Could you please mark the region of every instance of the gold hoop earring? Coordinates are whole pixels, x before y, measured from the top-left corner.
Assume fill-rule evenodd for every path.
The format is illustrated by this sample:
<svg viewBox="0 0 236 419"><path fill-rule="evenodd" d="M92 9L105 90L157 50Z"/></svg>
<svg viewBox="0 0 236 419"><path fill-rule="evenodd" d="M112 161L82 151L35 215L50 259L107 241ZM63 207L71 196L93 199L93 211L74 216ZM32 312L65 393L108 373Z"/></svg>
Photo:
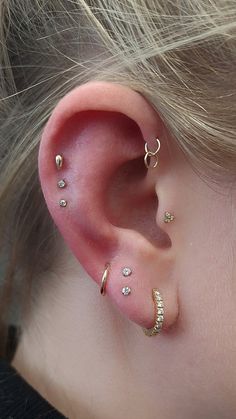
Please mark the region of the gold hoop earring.
<svg viewBox="0 0 236 419"><path fill-rule="evenodd" d="M152 297L154 302L155 308L155 323L153 327L149 329L143 328L145 335L150 337L160 333L162 329L164 318L164 308L163 299L160 293L155 287L152 291Z"/></svg>
<svg viewBox="0 0 236 419"><path fill-rule="evenodd" d="M147 152L145 155L144 160L145 166L148 168L146 169L153 168L157 167L158 163L158 161L159 161L157 156L152 154L151 152ZM151 167L150 162L152 157L153 158L156 160L154 164Z"/></svg>
<svg viewBox="0 0 236 419"><path fill-rule="evenodd" d="M108 277L108 276L110 265L108 262L105 266L105 268L102 278L100 291L103 296L106 294L106 284Z"/></svg>
<svg viewBox="0 0 236 419"><path fill-rule="evenodd" d="M157 143L157 149L154 151L149 150L147 142L145 144L145 152L144 161L145 165L148 169L151 167L151 168L155 168L157 165L159 161L157 155L158 151L159 152L161 144L160 145L160 141L157 137L155 140ZM154 158L155 160L155 162L153 166L151 166L150 165L151 158Z"/></svg>
<svg viewBox="0 0 236 419"><path fill-rule="evenodd" d="M148 145L146 141L145 146L145 151L146 153L150 153L151 155L155 155L159 152L161 144L160 146L160 141L157 137L155 140L157 143L157 149L154 151L152 151L148 149Z"/></svg>

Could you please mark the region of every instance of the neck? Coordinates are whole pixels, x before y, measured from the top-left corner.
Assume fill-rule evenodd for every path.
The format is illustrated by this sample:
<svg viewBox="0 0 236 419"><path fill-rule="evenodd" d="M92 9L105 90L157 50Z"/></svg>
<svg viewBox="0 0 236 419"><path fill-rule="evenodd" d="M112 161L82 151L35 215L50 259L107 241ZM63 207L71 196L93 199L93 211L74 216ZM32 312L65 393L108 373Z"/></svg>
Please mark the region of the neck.
<svg viewBox="0 0 236 419"><path fill-rule="evenodd" d="M139 419L147 417L147 409L154 413L148 418L166 418L166 407L170 393L163 391L163 385L171 387L168 382L168 368L162 366L166 364L164 357L169 356L164 346L165 339L149 338L144 335L140 327L135 325L124 318L111 303L108 297L101 296L99 289L84 272L78 271L78 263L70 262L70 268L60 269L60 274L51 275L46 278L40 278L41 290L36 299L33 309L26 322L22 337L12 364L31 385L46 399L67 417L88 419L93 418L111 418L122 419L129 410L129 417ZM171 376L171 367L169 373L169 380ZM161 397L159 393L162 388ZM157 410L157 400L159 405Z"/></svg>

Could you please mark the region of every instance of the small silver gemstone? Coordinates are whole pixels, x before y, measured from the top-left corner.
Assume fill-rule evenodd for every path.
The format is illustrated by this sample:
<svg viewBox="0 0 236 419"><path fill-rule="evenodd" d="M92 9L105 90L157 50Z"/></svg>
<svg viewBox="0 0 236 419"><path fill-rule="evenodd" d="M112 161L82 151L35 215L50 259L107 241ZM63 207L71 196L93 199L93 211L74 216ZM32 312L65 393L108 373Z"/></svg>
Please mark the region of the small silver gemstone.
<svg viewBox="0 0 236 419"><path fill-rule="evenodd" d="M122 294L126 296L130 294L131 292L131 288L127 286L126 286L122 288Z"/></svg>
<svg viewBox="0 0 236 419"><path fill-rule="evenodd" d="M157 321L159 322L163 322L164 318L161 314L160 316L157 317Z"/></svg>
<svg viewBox="0 0 236 419"><path fill-rule="evenodd" d="M123 268L122 272L123 276L127 277L131 275L132 273L132 269L128 267L124 267L126 268Z"/></svg>
<svg viewBox="0 0 236 419"><path fill-rule="evenodd" d="M164 309L163 308L159 308L157 312L159 316L160 315L163 315L164 313Z"/></svg>
<svg viewBox="0 0 236 419"><path fill-rule="evenodd" d="M156 301L162 301L162 297L159 295L161 294L157 295L156 299L158 300Z"/></svg>
<svg viewBox="0 0 236 419"><path fill-rule="evenodd" d="M66 207L67 205L67 201L63 199L62 198L59 202L59 205L62 207Z"/></svg>
<svg viewBox="0 0 236 419"><path fill-rule="evenodd" d="M157 308L162 308L163 306L163 302L162 301L158 301L157 306L159 307Z"/></svg>
<svg viewBox="0 0 236 419"><path fill-rule="evenodd" d="M66 184L66 182L62 179L60 180L59 180L57 184L59 188L65 188Z"/></svg>

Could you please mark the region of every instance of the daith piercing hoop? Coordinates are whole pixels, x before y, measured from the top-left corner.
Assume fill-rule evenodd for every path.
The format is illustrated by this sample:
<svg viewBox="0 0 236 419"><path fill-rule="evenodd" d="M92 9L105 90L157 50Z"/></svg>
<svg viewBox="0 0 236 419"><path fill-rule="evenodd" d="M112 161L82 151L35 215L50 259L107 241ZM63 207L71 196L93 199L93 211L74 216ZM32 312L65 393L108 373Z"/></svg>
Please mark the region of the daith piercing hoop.
<svg viewBox="0 0 236 419"><path fill-rule="evenodd" d="M149 169L151 166L151 168L155 168L156 167L158 163L158 159L157 154L159 152L160 148L160 142L158 138L155 139L155 140L157 143L157 149L154 151L149 150L147 142L145 144L145 153L144 160L145 166ZM155 160L155 162L152 167L150 164L152 156Z"/></svg>
<svg viewBox="0 0 236 419"><path fill-rule="evenodd" d="M100 291L103 296L106 294L106 284L108 277L110 265L108 262L105 266L105 268L102 278Z"/></svg>
<svg viewBox="0 0 236 419"><path fill-rule="evenodd" d="M155 287L152 291L152 297L154 302L155 308L155 323L153 327L149 329L143 328L144 334L150 337L155 335L159 333L162 329L162 327L164 319L164 306L162 297L160 293Z"/></svg>

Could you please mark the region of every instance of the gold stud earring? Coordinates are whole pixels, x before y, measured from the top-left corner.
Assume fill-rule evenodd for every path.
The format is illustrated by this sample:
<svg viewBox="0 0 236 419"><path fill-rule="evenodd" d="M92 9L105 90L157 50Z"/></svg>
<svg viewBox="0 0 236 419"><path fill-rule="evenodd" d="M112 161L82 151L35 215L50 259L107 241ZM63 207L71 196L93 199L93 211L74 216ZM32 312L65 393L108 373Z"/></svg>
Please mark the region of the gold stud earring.
<svg viewBox="0 0 236 419"><path fill-rule="evenodd" d="M56 166L59 171L62 167L63 165L63 157L60 155L56 155L55 160Z"/></svg>
<svg viewBox="0 0 236 419"><path fill-rule="evenodd" d="M157 143L157 149L154 151L149 150L147 142L145 144L145 152L144 161L145 165L149 170L150 166L151 168L155 168L158 164L159 159L158 161L157 153L159 152L160 148L160 141L157 137L155 140ZM155 159L155 163L151 166L150 164L151 160L151 158L153 158Z"/></svg>
<svg viewBox="0 0 236 419"><path fill-rule="evenodd" d="M152 297L154 302L155 310L155 322L153 327L149 329L143 328L142 328L145 334L145 335L150 337L160 333L161 332L164 320L164 308L163 299L159 291L155 288L153 289L152 290Z"/></svg>
<svg viewBox="0 0 236 419"><path fill-rule="evenodd" d="M174 215L166 211L164 217L164 221L165 223L169 223L175 219Z"/></svg>

